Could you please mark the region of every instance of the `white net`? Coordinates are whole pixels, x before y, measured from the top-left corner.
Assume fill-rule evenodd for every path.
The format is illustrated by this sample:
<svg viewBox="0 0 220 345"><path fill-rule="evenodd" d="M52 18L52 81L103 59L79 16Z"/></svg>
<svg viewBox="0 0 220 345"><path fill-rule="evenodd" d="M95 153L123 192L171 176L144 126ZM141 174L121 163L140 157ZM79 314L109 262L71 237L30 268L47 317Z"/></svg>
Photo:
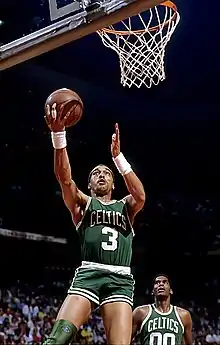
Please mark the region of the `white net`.
<svg viewBox="0 0 220 345"><path fill-rule="evenodd" d="M130 87L133 85L140 87L144 84L149 88L153 85L157 85L166 78L164 60L166 47L174 31L180 20L180 16L175 5L170 1L166 1L160 5L138 15L127 19L119 23L100 30L97 32L101 38L104 45L117 53L119 57L121 73L121 85Z"/></svg>

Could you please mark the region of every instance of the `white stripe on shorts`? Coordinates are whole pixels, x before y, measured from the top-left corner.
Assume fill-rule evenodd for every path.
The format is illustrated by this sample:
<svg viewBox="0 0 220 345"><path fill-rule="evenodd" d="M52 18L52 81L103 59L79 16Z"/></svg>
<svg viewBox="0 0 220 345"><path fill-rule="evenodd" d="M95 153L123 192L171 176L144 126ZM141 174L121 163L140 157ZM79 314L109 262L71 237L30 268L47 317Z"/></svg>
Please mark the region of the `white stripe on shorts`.
<svg viewBox="0 0 220 345"><path fill-rule="evenodd" d="M95 303L98 305L99 305L99 300L98 296L97 296L93 293L85 289L77 288L71 288L68 290L68 294L73 295L73 294L82 296Z"/></svg>

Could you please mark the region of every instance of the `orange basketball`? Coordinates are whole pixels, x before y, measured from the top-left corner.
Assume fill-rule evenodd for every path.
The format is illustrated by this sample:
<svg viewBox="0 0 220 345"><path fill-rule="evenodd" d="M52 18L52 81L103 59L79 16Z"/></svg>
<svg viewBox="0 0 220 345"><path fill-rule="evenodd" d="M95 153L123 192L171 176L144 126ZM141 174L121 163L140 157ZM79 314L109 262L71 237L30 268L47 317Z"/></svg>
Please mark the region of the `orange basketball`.
<svg viewBox="0 0 220 345"><path fill-rule="evenodd" d="M81 119L83 112L84 106L82 101L79 95L75 92L69 89L63 88L57 90L50 94L45 103L45 107L48 105L52 106L55 102L57 105L59 111L59 106L64 105L64 108L62 112L62 116L65 116L69 110L73 107L71 113L67 119L65 125L65 127L70 127L74 125Z"/></svg>

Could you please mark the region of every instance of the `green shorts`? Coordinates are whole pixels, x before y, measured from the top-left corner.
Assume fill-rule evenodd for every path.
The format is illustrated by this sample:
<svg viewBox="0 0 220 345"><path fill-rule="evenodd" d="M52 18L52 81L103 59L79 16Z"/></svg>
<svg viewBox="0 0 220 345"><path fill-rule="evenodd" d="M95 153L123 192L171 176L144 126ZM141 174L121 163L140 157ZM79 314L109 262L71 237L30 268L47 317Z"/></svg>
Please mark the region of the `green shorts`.
<svg viewBox="0 0 220 345"><path fill-rule="evenodd" d="M107 303L120 302L125 302L133 306L134 280L132 274L123 274L105 269L100 269L96 267L88 267L80 266L76 271L70 287L67 294L72 294L79 295L85 297L89 300L100 306ZM107 266L112 267L116 266L104 265L106 269Z"/></svg>

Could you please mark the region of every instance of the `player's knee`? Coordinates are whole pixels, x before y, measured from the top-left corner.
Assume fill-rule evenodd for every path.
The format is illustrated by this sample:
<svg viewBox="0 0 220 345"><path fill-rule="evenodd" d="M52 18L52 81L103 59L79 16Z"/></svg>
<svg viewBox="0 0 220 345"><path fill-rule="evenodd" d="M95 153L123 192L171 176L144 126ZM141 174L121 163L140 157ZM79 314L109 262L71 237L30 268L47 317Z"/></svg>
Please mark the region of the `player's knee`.
<svg viewBox="0 0 220 345"><path fill-rule="evenodd" d="M59 344L60 345L64 345L68 344L75 339L76 334L78 330L77 327L68 321L64 320L57 320L54 325L54 326L50 335L44 343L44 345L55 345Z"/></svg>

